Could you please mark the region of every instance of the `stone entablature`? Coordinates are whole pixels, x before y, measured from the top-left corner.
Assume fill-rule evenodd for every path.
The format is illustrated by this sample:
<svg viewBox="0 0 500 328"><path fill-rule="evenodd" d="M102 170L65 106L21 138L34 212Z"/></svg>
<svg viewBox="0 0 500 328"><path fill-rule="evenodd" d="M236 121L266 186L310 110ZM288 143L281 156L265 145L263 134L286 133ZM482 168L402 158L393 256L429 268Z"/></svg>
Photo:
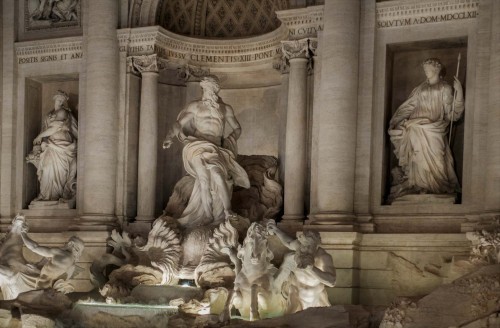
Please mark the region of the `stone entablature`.
<svg viewBox="0 0 500 328"><path fill-rule="evenodd" d="M309 37L317 37L317 32L323 30L323 13L324 5L314 6L304 8L281 11L277 11L277 16L288 29L290 39L301 39Z"/></svg>
<svg viewBox="0 0 500 328"><path fill-rule="evenodd" d="M50 40L50 43L46 40L23 42L16 43L16 50L17 62L19 65L59 61L76 60L83 58L82 39L81 37L71 37L69 38L63 38Z"/></svg>
<svg viewBox="0 0 500 328"><path fill-rule="evenodd" d="M168 31L159 26L133 29L123 29L117 31L120 52L126 52L128 56L134 56L156 54L178 64L221 66L238 66L244 63L256 63L260 64L273 61L275 57L281 55L281 41L287 39L288 32L285 27L281 27L274 31L262 36L236 40L207 40L181 36ZM16 53L19 64L40 63L50 61L59 61L83 58L82 43L82 37L72 37L49 40L22 42L16 43Z"/></svg>
<svg viewBox="0 0 500 328"><path fill-rule="evenodd" d="M377 28L382 28L399 27L432 23L446 22L456 20L473 19L478 16L479 0L447 0L437 1L433 0L419 1L398 0L378 3L376 5L376 10Z"/></svg>
<svg viewBox="0 0 500 328"><path fill-rule="evenodd" d="M323 6L313 6L305 8L282 11L277 12L279 18L283 23L279 28L272 32L256 37L229 40L201 39L176 34L158 26L123 29L117 31L120 52L126 52L128 56L150 55L155 53L175 64L220 67L242 66L242 64L257 65L270 63L272 65L274 59L281 56L281 41L292 39L303 39L317 36L317 32L323 30ZM39 41L20 42L15 45L19 64L38 63L49 61L62 61L82 58L82 37L73 37Z"/></svg>

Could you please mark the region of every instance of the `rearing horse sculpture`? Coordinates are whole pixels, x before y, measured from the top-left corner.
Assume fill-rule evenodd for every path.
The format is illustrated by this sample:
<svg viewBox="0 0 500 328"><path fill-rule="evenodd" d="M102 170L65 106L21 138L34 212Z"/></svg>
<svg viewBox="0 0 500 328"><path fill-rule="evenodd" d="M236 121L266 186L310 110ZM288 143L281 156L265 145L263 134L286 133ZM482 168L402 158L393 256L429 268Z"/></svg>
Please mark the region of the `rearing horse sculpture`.
<svg viewBox="0 0 500 328"><path fill-rule="evenodd" d="M286 308L286 300L282 294L282 286L284 281L289 277L290 272L285 263L279 270L270 262L273 258L273 253L269 250L267 238L267 232L265 226L255 221L249 228L245 239L242 246L240 246L237 253L233 250L225 250L235 265L235 271L236 275L233 294L230 303L230 308L235 307L244 319L256 320L284 315Z"/></svg>

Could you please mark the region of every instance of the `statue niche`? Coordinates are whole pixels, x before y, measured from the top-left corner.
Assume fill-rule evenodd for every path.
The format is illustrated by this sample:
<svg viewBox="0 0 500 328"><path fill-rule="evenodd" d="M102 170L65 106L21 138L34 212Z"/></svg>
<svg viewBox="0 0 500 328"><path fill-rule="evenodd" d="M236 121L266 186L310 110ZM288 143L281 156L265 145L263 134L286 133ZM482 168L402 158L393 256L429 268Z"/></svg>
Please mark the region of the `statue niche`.
<svg viewBox="0 0 500 328"><path fill-rule="evenodd" d="M454 203L456 196L460 191L460 186L454 168L454 162L449 143L449 135L452 123L460 119L464 111L464 97L461 83L455 75L454 79L453 88L444 80L444 66L438 58L429 58L422 63L422 67L427 79L416 87L405 102L399 106L390 121L388 131L398 165L391 170L392 178L392 186L388 200L390 204L396 201L411 201L416 199L409 195L422 195L427 194L426 201L432 202L436 201Z"/></svg>
<svg viewBox="0 0 500 328"><path fill-rule="evenodd" d="M68 209L75 207L76 184L77 158L77 144L78 132L77 121L71 112L71 109L65 105L69 98L65 92L59 90L53 97L55 103L54 108L44 118L42 124L42 130L38 136L33 140L33 148L26 158L27 162L33 164L37 170L37 174L40 190L37 197L33 200L29 206L31 208L44 208L46 207Z"/></svg>
<svg viewBox="0 0 500 328"><path fill-rule="evenodd" d="M184 143L183 160L187 175L177 183L163 215L156 219L146 240L133 238L126 232L119 233L114 231L108 244L113 247L113 252L94 262L91 268L94 283L105 298L118 300L126 298L138 284L177 285L180 280L192 280L200 288L223 288L232 289L235 276L231 259L223 250L236 248L246 234L251 222L269 218L274 219L280 211L282 203L282 188L277 179L277 159L270 156L237 156L236 141L241 133L241 127L235 116L232 108L218 97L219 87L218 79L213 76L203 77L200 85L203 90L203 99L189 103L179 114L176 122L163 142L163 148L169 148L176 137ZM229 136L223 136L226 124L231 128ZM110 266L120 267L109 273ZM234 194L239 204L232 203ZM233 193L233 186L238 186Z"/></svg>

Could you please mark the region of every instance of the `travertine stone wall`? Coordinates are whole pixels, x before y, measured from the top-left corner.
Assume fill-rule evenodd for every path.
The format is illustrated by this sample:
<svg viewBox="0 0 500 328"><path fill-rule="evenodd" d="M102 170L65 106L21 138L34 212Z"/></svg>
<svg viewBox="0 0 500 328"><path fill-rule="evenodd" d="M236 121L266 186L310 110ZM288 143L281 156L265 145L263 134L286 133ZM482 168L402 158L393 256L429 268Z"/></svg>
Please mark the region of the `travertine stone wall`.
<svg viewBox="0 0 500 328"><path fill-rule="evenodd" d="M255 154L277 156L278 154L278 147L279 129L281 118L279 114L280 98L280 86L263 87L238 89L222 89L219 94L223 100L225 102L233 107L236 116L242 128L242 133L238 143L238 150L240 154L249 155Z"/></svg>
<svg viewBox="0 0 500 328"><path fill-rule="evenodd" d="M157 214L161 214L167 203L168 199L171 195L176 182L185 174L182 161L182 150L183 146L176 138L170 149L162 149L161 145L170 128L176 120L179 113L186 104L186 87L165 84L161 83L158 87L159 104L158 131L159 142L158 153L157 181L156 188L157 192L156 197L156 203L155 210Z"/></svg>
<svg viewBox="0 0 500 328"><path fill-rule="evenodd" d="M470 243L464 234L364 234L348 232L321 232L323 246L332 257L336 268L337 280L335 288L329 288L329 294L332 304L347 304L388 305L397 297L409 297L425 295L443 283L449 283L464 273L459 266L454 265L454 260L468 256L470 251Z"/></svg>

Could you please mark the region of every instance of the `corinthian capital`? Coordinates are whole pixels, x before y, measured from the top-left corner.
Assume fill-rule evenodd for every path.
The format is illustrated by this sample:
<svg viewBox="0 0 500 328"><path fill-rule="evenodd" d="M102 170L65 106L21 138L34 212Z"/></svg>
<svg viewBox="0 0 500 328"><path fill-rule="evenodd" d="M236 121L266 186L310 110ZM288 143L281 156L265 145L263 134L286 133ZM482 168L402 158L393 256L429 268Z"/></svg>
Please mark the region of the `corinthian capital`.
<svg viewBox="0 0 500 328"><path fill-rule="evenodd" d="M281 41L282 47L283 56L288 60L296 58L307 58L307 59L311 57L309 45L309 39L300 39L302 40Z"/></svg>
<svg viewBox="0 0 500 328"><path fill-rule="evenodd" d="M161 70L166 68L167 60L158 56L157 54L151 54L153 55L132 56L128 58L129 67L134 71L140 73L149 72L153 72L157 73Z"/></svg>
<svg viewBox="0 0 500 328"><path fill-rule="evenodd" d="M317 55L318 43L318 38L310 38L309 41L309 50L312 56L316 56Z"/></svg>

